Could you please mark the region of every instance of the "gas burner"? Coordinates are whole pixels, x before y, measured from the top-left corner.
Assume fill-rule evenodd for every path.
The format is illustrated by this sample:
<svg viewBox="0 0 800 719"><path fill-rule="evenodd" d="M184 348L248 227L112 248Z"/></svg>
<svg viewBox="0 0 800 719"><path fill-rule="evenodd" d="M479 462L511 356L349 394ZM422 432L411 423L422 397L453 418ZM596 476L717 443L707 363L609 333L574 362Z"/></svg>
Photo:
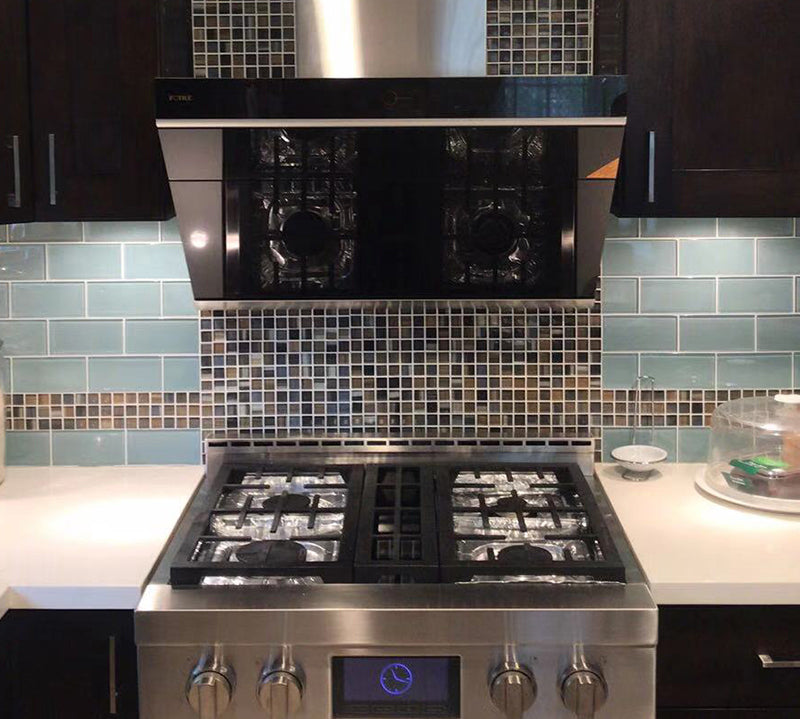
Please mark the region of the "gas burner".
<svg viewBox="0 0 800 719"><path fill-rule="evenodd" d="M286 218L281 229L281 238L288 252L298 258L307 258L322 254L331 243L336 243L336 237L328 221L315 211L301 209L293 213Z"/></svg>
<svg viewBox="0 0 800 719"><path fill-rule="evenodd" d="M489 507L499 512L512 513L525 513L533 508L522 498L515 491L509 496L500 497Z"/></svg>
<svg viewBox="0 0 800 719"><path fill-rule="evenodd" d="M509 546L502 549L497 553L497 561L502 563L517 564L539 564L553 562L553 557L550 551L542 547L529 544L518 544Z"/></svg>
<svg viewBox="0 0 800 719"><path fill-rule="evenodd" d="M235 550L234 555L237 561L246 564L260 564L274 566L290 566L306 562L306 548L298 542L283 540L261 540L247 543Z"/></svg>
<svg viewBox="0 0 800 719"><path fill-rule="evenodd" d="M274 511L280 508L283 512L301 512L309 509L312 503L311 496L300 494L282 494L270 496L260 504L265 509Z"/></svg>

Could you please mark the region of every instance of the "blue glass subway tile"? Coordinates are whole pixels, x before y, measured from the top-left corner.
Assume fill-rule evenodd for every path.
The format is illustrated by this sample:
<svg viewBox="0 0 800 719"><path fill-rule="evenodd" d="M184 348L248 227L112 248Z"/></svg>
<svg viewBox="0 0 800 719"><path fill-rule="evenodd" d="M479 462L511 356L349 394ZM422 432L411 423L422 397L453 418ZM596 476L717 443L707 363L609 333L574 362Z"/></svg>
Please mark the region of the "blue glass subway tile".
<svg viewBox="0 0 800 719"><path fill-rule="evenodd" d="M89 385L89 391L159 391L162 387L162 376L161 359L157 357L120 357L98 358L90 357L88 361Z"/></svg>
<svg viewBox="0 0 800 719"><path fill-rule="evenodd" d="M0 280L30 280L43 279L45 274L45 251L43 245L31 245L21 246L5 245L0 247Z"/></svg>
<svg viewBox="0 0 800 719"><path fill-rule="evenodd" d="M675 238L702 237L716 237L716 218L641 218L640 223L642 237Z"/></svg>
<svg viewBox="0 0 800 719"><path fill-rule="evenodd" d="M79 317L84 316L84 287L83 283L35 282L29 283L11 283L11 316L24 318Z"/></svg>
<svg viewBox="0 0 800 719"><path fill-rule="evenodd" d="M719 312L724 313L790 312L791 312L793 298L792 289L792 280L788 278L754 278L723 278L719 280Z"/></svg>
<svg viewBox="0 0 800 719"><path fill-rule="evenodd" d="M638 308L638 281L635 279L617 279L607 278L602 280L602 310L605 314L626 313L635 313Z"/></svg>
<svg viewBox="0 0 800 719"><path fill-rule="evenodd" d="M85 222L85 238L87 242L126 242L130 241L149 242L159 242L159 223L152 221L115 221L111 222Z"/></svg>
<svg viewBox="0 0 800 719"><path fill-rule="evenodd" d="M50 279L112 279L121 277L121 259L120 244L52 244L47 246L48 272Z"/></svg>
<svg viewBox="0 0 800 719"><path fill-rule="evenodd" d="M717 388L722 389L780 389L792 387L792 354L765 354L761 353L741 355L720 355L717 359Z"/></svg>
<svg viewBox="0 0 800 719"><path fill-rule="evenodd" d="M794 229L793 218L720 218L719 223L719 237L793 237Z"/></svg>
<svg viewBox="0 0 800 719"><path fill-rule="evenodd" d="M59 320L50 322L50 355L89 355L120 354L123 350L123 331L122 321L112 320Z"/></svg>
<svg viewBox="0 0 800 719"><path fill-rule="evenodd" d="M638 237L639 233L639 222L638 218L617 218L614 214L609 214L606 230L606 238L631 238Z"/></svg>
<svg viewBox="0 0 800 719"><path fill-rule="evenodd" d="M163 285L163 314L168 317L173 316L188 316L195 317L199 314L194 304L194 298L190 282L165 282Z"/></svg>
<svg viewBox="0 0 800 719"><path fill-rule="evenodd" d="M641 279L641 311L656 313L691 313L714 312L716 308L716 282L712 279Z"/></svg>
<svg viewBox="0 0 800 719"><path fill-rule="evenodd" d="M795 351L800 349L800 316L770 317L758 317L757 322L757 350L762 351Z"/></svg>
<svg viewBox="0 0 800 719"><path fill-rule="evenodd" d="M659 354L643 354L641 358L641 373L653 377L656 381L656 388L681 389L715 389L715 355Z"/></svg>
<svg viewBox="0 0 800 719"><path fill-rule="evenodd" d="M604 353L602 359L602 385L604 389L628 389L633 387L639 373L638 368L638 355L634 354L614 354Z"/></svg>
<svg viewBox="0 0 800 719"><path fill-rule="evenodd" d="M160 286L159 282L90 282L88 286L88 308L87 312L90 317L158 317L161 313Z"/></svg>
<svg viewBox="0 0 800 719"><path fill-rule="evenodd" d="M2 283L0 286L0 317L9 317L9 285L6 283Z"/></svg>
<svg viewBox="0 0 800 719"><path fill-rule="evenodd" d="M752 317L716 317L681 317L680 322L680 345L681 351L714 351L718 352L731 351L746 351L755 349L755 324Z"/></svg>
<svg viewBox="0 0 800 719"><path fill-rule="evenodd" d="M46 353L46 323L42 321L0 321L0 339L3 343L0 355L12 356L21 355L42 355Z"/></svg>
<svg viewBox="0 0 800 719"><path fill-rule="evenodd" d="M772 274L777 275L800 274L800 242L795 238L788 239L761 239L757 240L758 264L758 273L766 275Z"/></svg>
<svg viewBox="0 0 800 719"><path fill-rule="evenodd" d="M199 347L199 328L197 320L129 320L126 326L126 348L128 353L143 354L197 354Z"/></svg>
<svg viewBox="0 0 800 719"><path fill-rule="evenodd" d="M13 378L12 391L19 393L47 393L80 392L86 390L86 360L81 358L16 358L12 361Z"/></svg>
<svg viewBox="0 0 800 719"><path fill-rule="evenodd" d="M130 279L189 279L182 244L161 244L128 244L123 247L125 262L125 278Z"/></svg>
<svg viewBox="0 0 800 719"><path fill-rule="evenodd" d="M201 460L201 436L199 430L136 430L127 432L128 463L133 465L142 464L146 465L171 464L199 464Z"/></svg>
<svg viewBox="0 0 800 719"><path fill-rule="evenodd" d="M606 351L676 351L677 331L677 320L673 317L653 317L649 316L633 317L611 317L603 318L604 347Z"/></svg>
<svg viewBox="0 0 800 719"><path fill-rule="evenodd" d="M197 391L200 387L200 377L199 358L171 357L166 357L164 360L164 387L165 391Z"/></svg>
<svg viewBox="0 0 800 719"><path fill-rule="evenodd" d="M676 242L669 240L607 240L604 245L602 271L604 276L621 276L674 275L676 270Z"/></svg>
<svg viewBox="0 0 800 719"><path fill-rule="evenodd" d="M6 461L9 466L48 466L50 462L50 437L48 432L40 431L8 431L6 435Z"/></svg>
<svg viewBox="0 0 800 719"><path fill-rule="evenodd" d="M749 275L754 273L754 240L748 239L697 239L693 240L682 240L679 244L679 274L683 276L714 275Z"/></svg>
<svg viewBox="0 0 800 719"><path fill-rule="evenodd" d="M70 466L112 466L125 464L125 433L120 431L54 431L52 439L53 465Z"/></svg>
<svg viewBox="0 0 800 719"><path fill-rule="evenodd" d="M80 242L82 238L82 227L80 222L37 222L33 223L13 224L9 226L9 241L14 242L42 242L75 241Z"/></svg>
<svg viewBox="0 0 800 719"><path fill-rule="evenodd" d="M179 224L176 217L161 223L161 242L180 242L181 240L179 228Z"/></svg>
<svg viewBox="0 0 800 719"><path fill-rule="evenodd" d="M694 427L690 428L678 428L678 461L688 463L702 463L708 461L708 453L711 433L709 428L703 427Z"/></svg>

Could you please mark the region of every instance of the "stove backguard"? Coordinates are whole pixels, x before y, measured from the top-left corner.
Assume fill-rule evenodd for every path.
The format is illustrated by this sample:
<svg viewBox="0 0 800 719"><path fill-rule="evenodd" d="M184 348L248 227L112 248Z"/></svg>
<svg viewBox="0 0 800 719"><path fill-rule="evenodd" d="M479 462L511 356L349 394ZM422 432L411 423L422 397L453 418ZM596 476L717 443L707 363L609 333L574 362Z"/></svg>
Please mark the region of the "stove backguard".
<svg viewBox="0 0 800 719"><path fill-rule="evenodd" d="M542 89L512 81L469 78L432 81L403 80L400 89L387 89L389 81L283 81L279 84L218 86L181 81L193 92L170 93L162 80L158 97L167 117L158 124L196 300L219 304L304 299L475 299L498 298L564 300L593 299L614 177L600 170L617 159L624 119L609 117L614 88L595 78L595 85L574 87L583 113L595 95L602 96L595 116L569 120L556 92L544 102L549 117L535 121L536 109L527 107ZM173 106L181 96L201 114L217 112L214 98L239 119L195 119Z"/></svg>

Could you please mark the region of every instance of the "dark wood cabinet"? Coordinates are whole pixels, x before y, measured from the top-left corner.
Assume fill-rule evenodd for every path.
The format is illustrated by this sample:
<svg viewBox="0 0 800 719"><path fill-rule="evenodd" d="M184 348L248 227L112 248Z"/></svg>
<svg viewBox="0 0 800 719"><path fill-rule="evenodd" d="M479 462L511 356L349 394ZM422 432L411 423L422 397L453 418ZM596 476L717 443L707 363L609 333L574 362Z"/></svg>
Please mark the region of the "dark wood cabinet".
<svg viewBox="0 0 800 719"><path fill-rule="evenodd" d="M783 661L800 660L800 606L661 606L659 610L659 641L657 659L657 702L659 719L755 719L800 718L800 668L765 669L758 656L764 654Z"/></svg>
<svg viewBox="0 0 800 719"><path fill-rule="evenodd" d="M0 28L9 17L17 20L15 29L11 31L14 48L0 42L0 68L27 57L26 77L15 79L22 91L3 107L16 106L23 116L17 123L26 139L21 152L28 167L22 182L24 214L3 204L0 221L113 220L160 219L171 215L170 199L154 119L153 81L159 71L159 8L157 0L0 0ZM8 150L0 167L4 183L14 174L7 164L13 160ZM4 135L14 134L4 127L11 120L2 118Z"/></svg>
<svg viewBox="0 0 800 719"><path fill-rule="evenodd" d="M97 719L136 719L138 715L137 674L132 611L90 611L16 610L8 613L0 622L0 673L0 702L3 716L10 719Z"/></svg>
<svg viewBox="0 0 800 719"><path fill-rule="evenodd" d="M628 121L620 182L615 201L615 214L633 216L777 216L798 214L800 205L800 49L795 30L800 24L800 3L790 0L637 0L628 4Z"/></svg>
<svg viewBox="0 0 800 719"><path fill-rule="evenodd" d="M25 222L33 219L33 172L31 156L31 133L29 107L29 74L28 70L26 4L24 0L0 0L0 77L2 81L2 110L0 114L0 222Z"/></svg>

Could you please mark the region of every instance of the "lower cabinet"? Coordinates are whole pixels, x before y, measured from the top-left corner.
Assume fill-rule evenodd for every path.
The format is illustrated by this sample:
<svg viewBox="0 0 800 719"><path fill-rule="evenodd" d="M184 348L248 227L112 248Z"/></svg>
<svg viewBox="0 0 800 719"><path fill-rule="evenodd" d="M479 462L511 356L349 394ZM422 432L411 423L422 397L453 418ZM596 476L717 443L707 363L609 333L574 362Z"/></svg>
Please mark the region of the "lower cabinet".
<svg viewBox="0 0 800 719"><path fill-rule="evenodd" d="M138 715L137 676L132 611L55 610L12 610L0 622L0 714L8 719L135 719Z"/></svg>
<svg viewBox="0 0 800 719"><path fill-rule="evenodd" d="M657 659L657 693L658 719L800 719L800 607L788 606L660 606L659 611L659 641ZM765 667L762 655L780 663L771 667L767 658Z"/></svg>

